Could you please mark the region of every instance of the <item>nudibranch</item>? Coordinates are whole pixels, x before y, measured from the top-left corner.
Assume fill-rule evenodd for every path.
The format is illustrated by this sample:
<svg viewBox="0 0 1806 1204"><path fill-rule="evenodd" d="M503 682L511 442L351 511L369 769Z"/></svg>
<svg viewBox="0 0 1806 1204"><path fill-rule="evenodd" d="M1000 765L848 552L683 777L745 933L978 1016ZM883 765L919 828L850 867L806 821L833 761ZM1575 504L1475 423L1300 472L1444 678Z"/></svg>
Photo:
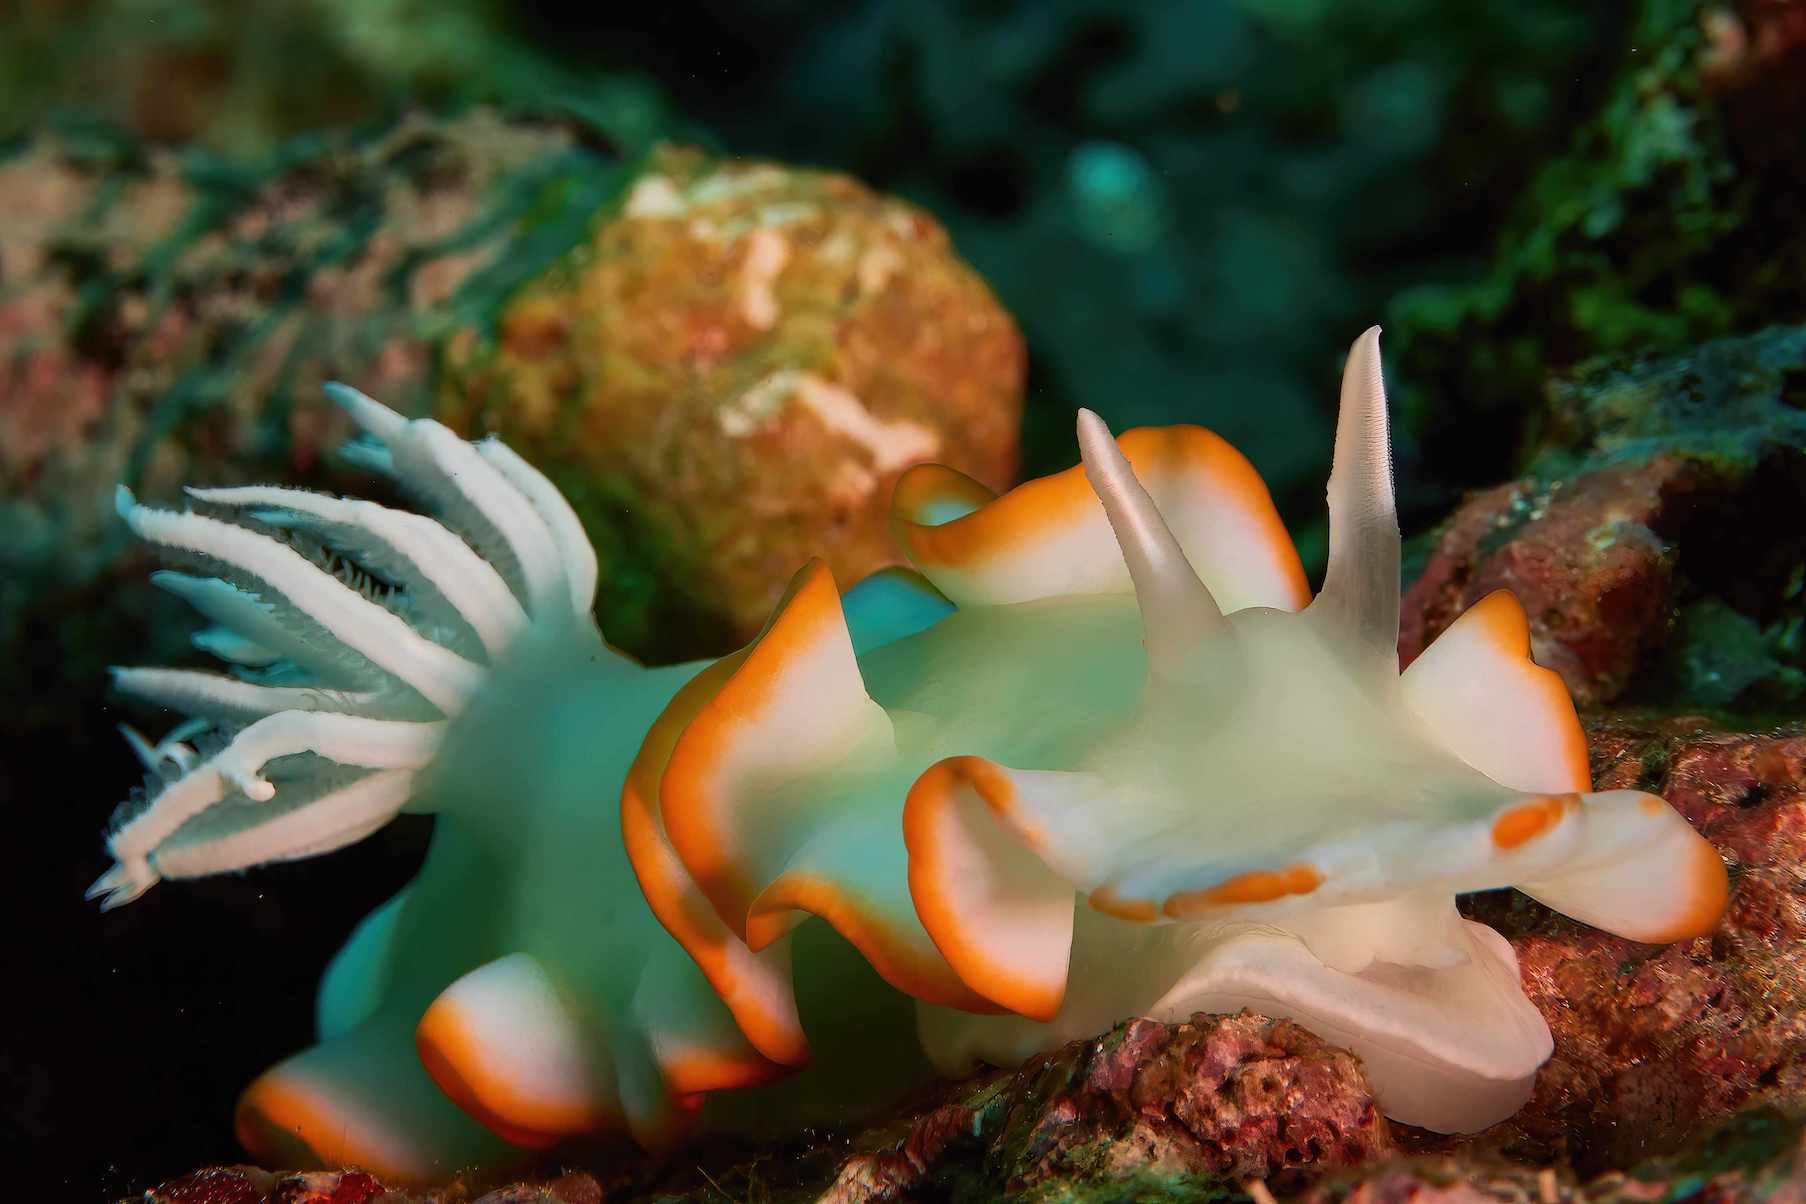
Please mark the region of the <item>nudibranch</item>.
<svg viewBox="0 0 1806 1204"><path fill-rule="evenodd" d="M917 571L885 570L842 594L821 562L803 567L757 640L716 662L644 668L609 648L590 616L599 567L573 511L545 478L498 441L473 443L335 386L364 437L352 446L438 517L273 486L193 490L188 512L147 509L122 490L119 510L133 531L195 571L157 576L215 625L196 637L228 670L119 669L118 689L189 717L157 745L135 737L150 783L116 820L98 893L112 907L157 883L338 849L408 809L437 817L418 878L362 922L326 973L318 1001L319 1043L258 1077L237 1109L241 1140L267 1161L357 1163L408 1180L611 1131L662 1149L695 1127L835 1120L924 1070L1010 1064L1137 1014L1167 1019L1246 1008L1295 1020L1361 1056L1379 1102L1397 1120L1448 1132L1484 1128L1521 1106L1552 1044L1503 937L1457 913L1458 893L1511 886L1576 919L1638 941L1669 942L1710 932L1727 902L1726 871L1711 845L1658 796L1590 789L1584 736L1563 683L1531 660L1525 613L1505 591L1474 604L1407 671L1399 672L1400 551L1377 328L1355 342L1346 365L1329 487L1330 541L1324 587L1315 597L1263 484L1247 460L1209 430L1185 425L1111 435L1093 413L1078 415L1082 465L998 495L943 466L913 468L896 488L893 531Z"/></svg>

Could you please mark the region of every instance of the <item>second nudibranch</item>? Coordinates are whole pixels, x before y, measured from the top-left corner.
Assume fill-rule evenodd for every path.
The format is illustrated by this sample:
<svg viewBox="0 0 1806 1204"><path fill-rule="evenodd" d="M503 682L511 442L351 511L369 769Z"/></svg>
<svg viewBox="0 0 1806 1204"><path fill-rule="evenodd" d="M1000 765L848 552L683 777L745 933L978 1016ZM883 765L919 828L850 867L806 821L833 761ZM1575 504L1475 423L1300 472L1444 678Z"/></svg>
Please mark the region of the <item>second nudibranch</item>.
<svg viewBox="0 0 1806 1204"><path fill-rule="evenodd" d="M206 573L159 575L217 625L196 639L232 671L120 670L120 689L195 717L155 747L134 736L152 779L109 837L116 864L95 886L113 905L157 882L324 852L363 837L404 808L437 814L428 860L413 884L365 920L328 971L319 1000L320 1043L258 1078L239 1105L240 1137L266 1161L359 1163L408 1180L612 1130L662 1148L702 1119L727 1127L843 1120L920 1072L914 1041L947 1074L1022 1059L1128 1018L1250 1009L1295 1020L1358 1054L1388 1116L1445 1132L1481 1129L1520 1107L1552 1045L1503 937L1457 914L1456 894L1511 885L1571 917L1643 942L1708 933L1726 905L1726 871L1714 850L1661 798L1634 791L1590 792L1584 736L1560 678L1531 662L1525 614L1504 591L1472 606L1402 675L1397 660L1400 555L1377 329L1355 342L1345 372L1329 493L1330 561L1315 599L1263 483L1237 451L1197 426L1110 432L1080 412L1081 466L998 495L945 467L913 469L897 487L893 529L918 573L889 569L840 594L821 563L805 566L757 640L718 662L643 669L608 649L589 616L598 567L574 515L552 484L496 441L468 445L431 420L408 421L348 389L337 394L369 437L360 454L436 510L439 520L348 499L263 487L192 491L204 513L153 511L121 497L131 528Z"/></svg>

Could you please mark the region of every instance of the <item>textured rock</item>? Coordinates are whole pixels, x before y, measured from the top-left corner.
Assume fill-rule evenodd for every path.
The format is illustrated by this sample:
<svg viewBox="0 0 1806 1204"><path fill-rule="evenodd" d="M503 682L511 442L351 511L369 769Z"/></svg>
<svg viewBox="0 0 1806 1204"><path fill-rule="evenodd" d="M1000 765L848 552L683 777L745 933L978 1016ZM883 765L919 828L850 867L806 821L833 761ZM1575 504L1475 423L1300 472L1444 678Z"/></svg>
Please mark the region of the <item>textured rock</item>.
<svg viewBox="0 0 1806 1204"><path fill-rule="evenodd" d="M361 1171L317 1172L277 1175L247 1165L200 1170L146 1192L143 1204L401 1204L397 1195L388 1191L377 1178Z"/></svg>
<svg viewBox="0 0 1806 1204"><path fill-rule="evenodd" d="M1295 1204L1653 1204L1657 1201L1692 1201L1701 1204L1757 1204L1762 1201L1795 1202L1806 1198L1806 1114L1756 1107L1707 1132L1676 1156L1646 1160L1625 1171L1612 1171L1579 1181L1569 1172L1550 1167L1457 1157L1419 1157L1330 1177L1295 1197Z"/></svg>
<svg viewBox="0 0 1806 1204"><path fill-rule="evenodd" d="M1778 328L1749 338L1717 342L1680 356L1597 362L1551 385L1545 448L1522 479L1472 495L1438 531L1404 602L1399 653L1408 664L1461 610L1495 588L1512 588L1529 612L1535 658L1560 672L1581 705L1633 701L1689 708L1783 709L1803 696L1801 624L1806 623L1806 415L1800 408L1800 382L1806 379L1806 328Z"/></svg>
<svg viewBox="0 0 1806 1204"><path fill-rule="evenodd" d="M1543 436L1537 399L1547 378L1598 357L1650 351L1675 354L1725 336L1805 320L1806 227L1799 221L1801 112L1806 112L1806 46L1798 4L1772 0L1695 3L1648 0L1631 6L1618 69L1602 89L1592 115L1574 131L1568 151L1542 164L1500 230L1497 251L1477 281L1414 287L1396 297L1389 314L1390 368L1432 474L1457 466L1467 481L1505 478Z"/></svg>
<svg viewBox="0 0 1806 1204"><path fill-rule="evenodd" d="M1670 618L1674 549L1655 530L1672 505L1681 504L1698 488L1701 473L1684 462L1667 458L1645 465L1622 465L1547 486L1524 480L1482 492L1468 501L1446 526L1418 580L1407 591L1400 641L1401 662L1408 664L1469 605L1496 589L1509 587L1523 603L1531 621L1533 653L1538 662L1559 671L1581 704L1609 700L1620 695L1645 655L1662 641Z"/></svg>
<svg viewBox="0 0 1806 1204"><path fill-rule="evenodd" d="M419 1194L388 1187L375 1176L356 1170L278 1174L247 1166L206 1168L165 1183L124 1204L603 1204L603 1189L594 1177L576 1171L551 1179L522 1182L484 1192L461 1181Z"/></svg>
<svg viewBox="0 0 1806 1204"><path fill-rule="evenodd" d="M1169 1025L1137 1018L1092 1041L1076 1042L1032 1060L1014 1075L989 1078L909 1123L906 1137L888 1147L850 1157L822 1198L823 1204L853 1204L894 1199L930 1181L977 1199L986 1193L1047 1198L1084 1190L1083 1184L1160 1183L1170 1190L1213 1187L1361 1163L1391 1148L1389 1131L1361 1075L1358 1060L1293 1024L1244 1012L1235 1016L1198 1015L1185 1024Z"/></svg>
<svg viewBox="0 0 1806 1204"><path fill-rule="evenodd" d="M599 614L617 645L658 660L717 653L754 634L781 585L809 554L826 554L845 583L891 560L883 514L890 483L907 464L938 455L1001 487L1015 472L1024 350L1011 322L925 214L836 175L667 152L635 186L628 166L584 144L570 126L476 113L452 122L413 117L372 136L296 144L265 169L47 136L0 150L0 642L7 645L30 607L57 604L116 570L125 544L111 510L116 482L161 501L185 484L266 481L369 492L371 484L325 456L349 430L318 391L323 380L342 378L405 412L437 411L468 431L473 421L519 438L577 499L609 564Z"/></svg>
<svg viewBox="0 0 1806 1204"><path fill-rule="evenodd" d="M1507 891L1477 896L1463 902L1470 914L1506 934L1517 950L1526 990L1551 1024L1555 1053L1539 1075L1533 1099L1517 1116L1471 1141L1426 1140L1432 1147L1492 1151L1520 1160L1566 1164L1584 1175L1628 1168L1649 1157L1673 1154L1699 1133L1754 1102L1806 1106L1806 962L1799 956L1806 920L1806 733L1799 726L1765 733L1725 733L1696 718L1641 725L1601 720L1589 724L1596 789L1638 788L1661 793L1716 845L1730 866L1732 892L1727 917L1713 935L1668 946L1645 946L1587 928Z"/></svg>
<svg viewBox="0 0 1806 1204"><path fill-rule="evenodd" d="M648 628L678 621L725 624L728 643L756 634L798 564L822 555L844 585L895 559L886 521L891 489L902 470L925 459L948 463L1000 490L1014 480L1025 358L1021 337L982 281L955 256L943 229L921 209L874 193L847 176L666 150L645 165L615 218L503 310L495 342L465 331L452 339L442 410L458 428L493 430L559 482L576 505L609 564L602 588L611 639L639 647Z"/></svg>

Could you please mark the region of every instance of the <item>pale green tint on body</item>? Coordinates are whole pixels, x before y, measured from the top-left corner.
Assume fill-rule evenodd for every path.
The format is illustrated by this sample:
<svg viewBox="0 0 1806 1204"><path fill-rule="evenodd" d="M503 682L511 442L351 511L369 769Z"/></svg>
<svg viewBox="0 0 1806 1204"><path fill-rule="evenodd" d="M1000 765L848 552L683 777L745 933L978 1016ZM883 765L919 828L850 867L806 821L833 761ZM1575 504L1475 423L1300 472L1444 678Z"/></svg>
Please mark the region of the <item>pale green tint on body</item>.
<svg viewBox="0 0 1806 1204"><path fill-rule="evenodd" d="M171 582L207 604L227 674L122 669L120 689L198 719L141 748L151 780L109 836L116 863L94 888L111 907L159 882L328 851L363 836L403 808L436 814L430 854L416 881L359 927L321 984L318 1044L259 1078L240 1105L239 1134L266 1161L356 1162L421 1182L528 1147L617 1132L662 1149L699 1125L759 1132L852 1121L927 1074L1007 1064L1139 1014L1170 1020L1245 1007L1295 1019L1358 1053L1389 1116L1446 1131L1484 1127L1516 1110L1550 1049L1548 1028L1521 990L1510 945L1454 911L1457 892L1517 884L1551 906L1636 939L1666 940L1710 930L1723 906L1723 863L1671 807L1637 792L1587 793L1584 747L1564 688L1529 661L1521 611L1506 597L1481 602L1401 677L1396 660L1398 548L1376 330L1350 352L1330 488L1330 562L1323 592L1301 610L1302 571L1252 470L1194 427L1169 442L1237 477L1217 480L1146 431L1134 466L1094 415L1081 414L1082 479L994 501L942 473L899 516L944 538L918 575L885 571L837 598L819 565L806 569L763 637L732 661L645 669L610 651L588 615L598 567L574 514L545 479L499 443L466 444L432 421L409 422L347 389L336 394L369 436L359 459L392 472L444 519L268 488L196 494L202 512L152 511L123 494L120 512L138 534L222 577ZM624 782L645 804L637 845L623 823ZM1246 604L1225 615L1203 580Z"/></svg>

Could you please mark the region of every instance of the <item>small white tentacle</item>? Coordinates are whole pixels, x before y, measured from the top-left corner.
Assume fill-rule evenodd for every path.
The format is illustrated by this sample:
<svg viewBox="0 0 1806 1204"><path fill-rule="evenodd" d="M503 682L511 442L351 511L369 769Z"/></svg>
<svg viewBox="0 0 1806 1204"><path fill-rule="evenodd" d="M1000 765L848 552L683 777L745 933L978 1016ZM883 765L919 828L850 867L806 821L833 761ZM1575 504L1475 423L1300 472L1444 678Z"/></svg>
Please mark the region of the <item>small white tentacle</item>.
<svg viewBox="0 0 1806 1204"><path fill-rule="evenodd" d="M346 650L323 646L304 639L277 617L274 606L250 592L217 577L201 577L171 570L158 570L150 575L151 584L185 601L207 619L259 646L268 648L323 682L369 684L388 678L365 659Z"/></svg>
<svg viewBox="0 0 1806 1204"><path fill-rule="evenodd" d="M212 764L223 779L255 802L267 801L276 794L275 785L260 775L265 765L279 757L311 752L342 765L382 769L423 769L438 749L445 726L444 721L427 723L376 719L323 711L290 711L268 716L248 726L213 758Z"/></svg>
<svg viewBox="0 0 1806 1204"><path fill-rule="evenodd" d="M108 848L118 863L117 871L123 875L123 882L137 888L121 903L136 897L157 880L147 860L156 847L183 825L227 797L227 785L210 760L194 768L168 784L149 805L115 829L108 838ZM105 891L117 891L117 886L102 887L104 877L90 888L89 897Z"/></svg>
<svg viewBox="0 0 1806 1204"><path fill-rule="evenodd" d="M1119 544L1134 585L1152 672L1180 663L1222 622L1222 613L1101 418L1089 409L1078 411L1078 435L1085 472L1104 509Z"/></svg>
<svg viewBox="0 0 1806 1204"><path fill-rule="evenodd" d="M254 803L268 802L276 794L275 786L259 775L266 764L279 757L311 752L341 765L366 768L414 770L425 766L439 746L445 722L415 723L377 720L326 712L286 712L254 722L209 759L170 781L144 808L114 829L107 843L119 865L117 874L94 884L89 895L108 894L110 906L137 896L159 877L151 859L175 833L238 790Z"/></svg>
<svg viewBox="0 0 1806 1204"><path fill-rule="evenodd" d="M311 687L265 686L198 670L114 667L111 671L115 689L175 711L229 721L246 722L285 710L329 710L355 712L367 710L380 702L383 696L374 692L344 692Z"/></svg>
<svg viewBox="0 0 1806 1204"><path fill-rule="evenodd" d="M166 761L173 765L179 774L188 772L193 766L198 754L193 747L184 742L188 737L207 730L211 725L207 720L189 719L179 724L154 746L135 728L128 724L118 724L117 728L145 770L164 777L163 763Z"/></svg>
<svg viewBox="0 0 1806 1204"><path fill-rule="evenodd" d="M221 660L250 668L263 668L284 659L281 653L226 627L213 627L197 631L190 637L193 646L212 655Z"/></svg>
<svg viewBox="0 0 1806 1204"><path fill-rule="evenodd" d="M371 437L392 448L395 440L405 432L410 421L393 409L376 401L363 392L341 382L331 381L323 385L324 392L349 415L354 423Z"/></svg>
<svg viewBox="0 0 1806 1204"><path fill-rule="evenodd" d="M159 767L162 759L155 748L130 724L117 724L117 729L125 740L135 756L146 770L154 773L159 772Z"/></svg>

